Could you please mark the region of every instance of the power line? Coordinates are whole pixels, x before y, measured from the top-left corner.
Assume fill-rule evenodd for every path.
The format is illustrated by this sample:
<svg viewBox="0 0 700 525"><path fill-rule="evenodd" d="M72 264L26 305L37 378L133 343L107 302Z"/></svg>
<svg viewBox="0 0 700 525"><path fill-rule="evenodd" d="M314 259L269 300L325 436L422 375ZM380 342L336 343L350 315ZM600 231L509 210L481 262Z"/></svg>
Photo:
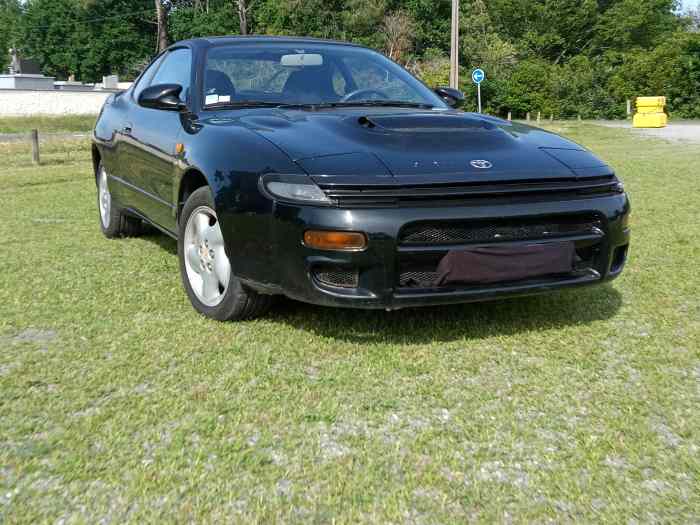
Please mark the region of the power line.
<svg viewBox="0 0 700 525"><path fill-rule="evenodd" d="M74 19L69 22L53 24L47 24L32 26L25 26L24 29L31 32L38 31L45 29L63 27L70 27L76 25L93 23L108 20L127 18L135 16L141 16L147 14L155 14L153 9L146 9L138 11L134 11L107 16L99 17L88 19ZM168 2L169 6L169 11L174 11L178 9L191 9L195 7L195 0L177 0ZM221 0L218 2L209 0L210 7L217 7L225 4L226 0ZM26 15L29 11L25 8L21 10L21 15Z"/></svg>
<svg viewBox="0 0 700 525"><path fill-rule="evenodd" d="M25 26L24 30L31 31L37 31L45 29L61 27L67 27L82 24L88 24L101 21L124 18L143 15L148 13L152 13L152 10L147 10L137 11L115 15L100 17L89 19L74 19L69 22L54 24L49 24L33 26Z"/></svg>

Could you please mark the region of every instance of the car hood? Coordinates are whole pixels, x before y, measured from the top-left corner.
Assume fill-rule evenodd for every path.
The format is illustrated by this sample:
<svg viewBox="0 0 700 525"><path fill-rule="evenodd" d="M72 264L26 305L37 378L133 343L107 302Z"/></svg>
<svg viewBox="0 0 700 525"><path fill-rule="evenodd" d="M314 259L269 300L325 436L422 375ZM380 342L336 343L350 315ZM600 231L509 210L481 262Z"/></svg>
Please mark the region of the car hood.
<svg viewBox="0 0 700 525"><path fill-rule="evenodd" d="M612 173L605 164L580 146L553 133L483 115L452 111L417 110L378 108L358 108L326 111L273 110L238 117L238 122L273 143L314 178L368 176L394 177L405 182L481 181L549 179L596 176Z"/></svg>

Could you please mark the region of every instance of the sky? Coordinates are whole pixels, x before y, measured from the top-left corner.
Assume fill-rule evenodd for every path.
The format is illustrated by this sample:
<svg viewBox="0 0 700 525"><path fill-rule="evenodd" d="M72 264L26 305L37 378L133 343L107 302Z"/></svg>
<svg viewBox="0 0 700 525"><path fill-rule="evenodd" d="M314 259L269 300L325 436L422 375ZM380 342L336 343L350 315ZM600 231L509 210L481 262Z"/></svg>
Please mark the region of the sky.
<svg viewBox="0 0 700 525"><path fill-rule="evenodd" d="M700 0L682 0L683 7L685 8L689 7L696 8L700 6Z"/></svg>

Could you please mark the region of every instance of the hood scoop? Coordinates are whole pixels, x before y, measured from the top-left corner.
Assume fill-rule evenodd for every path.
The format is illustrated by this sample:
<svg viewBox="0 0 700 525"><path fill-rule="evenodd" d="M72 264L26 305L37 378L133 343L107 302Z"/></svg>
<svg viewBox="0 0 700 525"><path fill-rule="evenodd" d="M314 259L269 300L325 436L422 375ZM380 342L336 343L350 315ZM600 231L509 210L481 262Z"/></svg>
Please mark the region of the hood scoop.
<svg viewBox="0 0 700 525"><path fill-rule="evenodd" d="M461 132L477 132L492 131L496 129L496 125L482 119L460 114L456 115L442 114L402 114L398 115L376 115L362 116L357 119L357 124L367 129L373 129L377 131L388 131L400 133L432 133Z"/></svg>

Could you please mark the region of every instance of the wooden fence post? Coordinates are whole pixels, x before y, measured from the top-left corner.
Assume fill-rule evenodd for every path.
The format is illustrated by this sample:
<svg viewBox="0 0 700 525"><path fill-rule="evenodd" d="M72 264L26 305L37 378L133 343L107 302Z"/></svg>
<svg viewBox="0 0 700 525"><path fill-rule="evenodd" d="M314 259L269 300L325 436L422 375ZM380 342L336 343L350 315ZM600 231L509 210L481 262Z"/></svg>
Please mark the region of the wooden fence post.
<svg viewBox="0 0 700 525"><path fill-rule="evenodd" d="M526 121L530 122L528 121L532 120L530 118L530 112L527 112L526 115Z"/></svg>
<svg viewBox="0 0 700 525"><path fill-rule="evenodd" d="M541 113L542 112L538 111L537 116L537 120L538 126L541 122Z"/></svg>
<svg viewBox="0 0 700 525"><path fill-rule="evenodd" d="M509 111L507 116L507 120L510 121L512 121L512 113L513 112Z"/></svg>
<svg viewBox="0 0 700 525"><path fill-rule="evenodd" d="M553 123L554 119L553 113L550 113L550 123Z"/></svg>
<svg viewBox="0 0 700 525"><path fill-rule="evenodd" d="M40 164L40 155L38 133L38 129L32 129L30 133L30 137L32 149L32 162L35 164Z"/></svg>

